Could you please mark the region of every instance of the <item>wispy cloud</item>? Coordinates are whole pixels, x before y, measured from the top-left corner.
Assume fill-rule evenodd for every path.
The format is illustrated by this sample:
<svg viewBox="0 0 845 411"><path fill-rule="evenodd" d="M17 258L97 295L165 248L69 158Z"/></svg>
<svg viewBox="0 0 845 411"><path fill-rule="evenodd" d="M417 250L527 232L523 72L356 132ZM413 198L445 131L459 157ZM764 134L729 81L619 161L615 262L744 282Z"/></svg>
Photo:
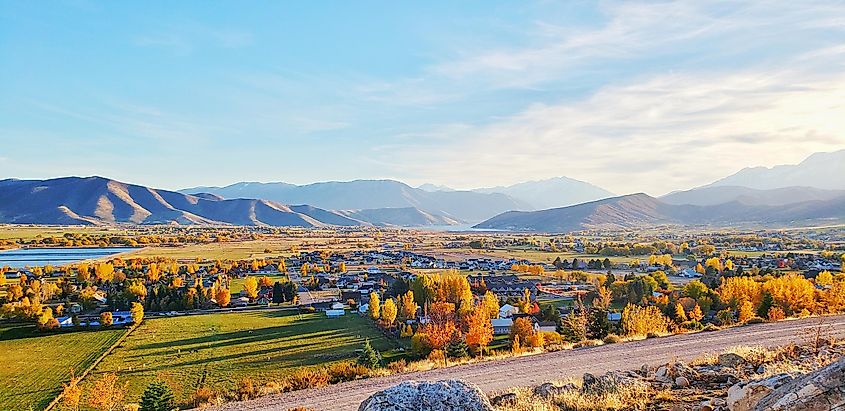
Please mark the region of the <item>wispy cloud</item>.
<svg viewBox="0 0 845 411"><path fill-rule="evenodd" d="M133 38L133 42L136 46L165 49L180 55L187 55L198 49L210 47L219 48L239 48L251 45L253 41L253 35L248 31L229 28L219 28L193 22L187 22L178 25L161 27L155 31L138 35Z"/></svg>

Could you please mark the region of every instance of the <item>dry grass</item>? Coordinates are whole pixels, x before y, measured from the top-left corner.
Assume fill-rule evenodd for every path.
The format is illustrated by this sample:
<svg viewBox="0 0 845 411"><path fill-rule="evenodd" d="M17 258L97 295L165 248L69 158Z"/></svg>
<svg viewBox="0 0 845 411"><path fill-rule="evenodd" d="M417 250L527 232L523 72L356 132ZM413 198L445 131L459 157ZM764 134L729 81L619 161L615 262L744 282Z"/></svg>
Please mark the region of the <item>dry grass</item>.
<svg viewBox="0 0 845 411"><path fill-rule="evenodd" d="M568 390L549 398L544 398L534 395L532 390L524 388L517 389L512 392L518 395L516 403L499 406L498 410L519 411L555 411L564 410L571 411L630 410L641 410L648 409L650 405L659 402L671 401L675 399L674 395L668 390L657 390L645 383L637 381L621 384L614 390L598 393L583 392L578 388ZM581 382L570 380L557 383L561 385L572 383L578 386Z"/></svg>

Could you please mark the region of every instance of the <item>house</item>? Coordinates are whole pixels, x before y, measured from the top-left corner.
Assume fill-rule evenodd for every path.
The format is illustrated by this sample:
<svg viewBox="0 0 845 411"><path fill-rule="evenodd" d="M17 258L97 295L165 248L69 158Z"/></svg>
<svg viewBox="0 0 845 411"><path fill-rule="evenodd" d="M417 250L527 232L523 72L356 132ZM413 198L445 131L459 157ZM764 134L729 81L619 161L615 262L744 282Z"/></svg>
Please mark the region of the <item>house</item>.
<svg viewBox="0 0 845 411"><path fill-rule="evenodd" d="M514 314L518 314L520 310L516 307L509 304L505 304L504 306L500 307L499 312L499 317L502 318L509 318L513 316Z"/></svg>
<svg viewBox="0 0 845 411"><path fill-rule="evenodd" d="M682 277L693 278L697 278L702 277L702 275L694 270L694 269L689 268L685 268L678 273L678 276Z"/></svg>
<svg viewBox="0 0 845 411"><path fill-rule="evenodd" d="M345 310L343 309L330 309L325 311L328 318L336 318L345 315Z"/></svg>
<svg viewBox="0 0 845 411"><path fill-rule="evenodd" d="M537 324L538 330L544 332L556 332L557 328L557 324L555 322L549 321L543 321L538 323Z"/></svg>
<svg viewBox="0 0 845 411"><path fill-rule="evenodd" d="M509 334L511 330L513 324L513 320L509 318L500 318L498 319L492 319L491 322L493 330L493 335L500 335Z"/></svg>
<svg viewBox="0 0 845 411"><path fill-rule="evenodd" d="M249 298L245 297L241 297L231 302L231 306L234 307L244 307L248 305L249 303Z"/></svg>
<svg viewBox="0 0 845 411"><path fill-rule="evenodd" d="M343 310L344 308L344 304L340 302L336 302L331 305L331 310Z"/></svg>
<svg viewBox="0 0 845 411"><path fill-rule="evenodd" d="M612 312L607 314L608 320L612 322L617 322L621 321L621 313L614 313Z"/></svg>

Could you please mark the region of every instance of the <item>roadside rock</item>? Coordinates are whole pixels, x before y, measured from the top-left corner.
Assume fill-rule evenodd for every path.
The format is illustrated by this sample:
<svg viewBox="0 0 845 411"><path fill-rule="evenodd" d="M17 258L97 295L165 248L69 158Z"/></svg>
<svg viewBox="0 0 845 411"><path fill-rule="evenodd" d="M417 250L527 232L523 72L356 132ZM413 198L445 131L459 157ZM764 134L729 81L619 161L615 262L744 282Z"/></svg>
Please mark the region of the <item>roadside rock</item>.
<svg viewBox="0 0 845 411"><path fill-rule="evenodd" d="M779 374L772 377L765 379L739 383L732 386L728 389L727 406L732 411L749 411L754 410L758 402L776 389L788 383L794 379L790 374Z"/></svg>
<svg viewBox="0 0 845 411"><path fill-rule="evenodd" d="M685 388L690 386L690 382L686 377L680 376L676 378L674 382L675 386L681 388Z"/></svg>
<svg viewBox="0 0 845 411"><path fill-rule="evenodd" d="M496 407L508 406L512 406L516 404L518 400L518 395L515 393L506 393L497 396L491 399L491 404Z"/></svg>
<svg viewBox="0 0 845 411"><path fill-rule="evenodd" d="M372 395L359 406L358 411L493 411L493 407L487 397L478 387L459 380L447 380L434 382L406 381Z"/></svg>
<svg viewBox="0 0 845 411"><path fill-rule="evenodd" d="M733 368L739 365L744 364L747 360L743 357L735 353L723 353L718 356L718 361L721 366L726 367Z"/></svg>
<svg viewBox="0 0 845 411"><path fill-rule="evenodd" d="M756 404L755 410L803 410L808 411L841 409L845 408L845 358L823 368L796 379L772 391Z"/></svg>
<svg viewBox="0 0 845 411"><path fill-rule="evenodd" d="M564 392L574 390L578 388L573 384L567 384L563 386L558 386L554 384L550 383L545 383L533 389L534 394L542 398L546 399L551 398Z"/></svg>

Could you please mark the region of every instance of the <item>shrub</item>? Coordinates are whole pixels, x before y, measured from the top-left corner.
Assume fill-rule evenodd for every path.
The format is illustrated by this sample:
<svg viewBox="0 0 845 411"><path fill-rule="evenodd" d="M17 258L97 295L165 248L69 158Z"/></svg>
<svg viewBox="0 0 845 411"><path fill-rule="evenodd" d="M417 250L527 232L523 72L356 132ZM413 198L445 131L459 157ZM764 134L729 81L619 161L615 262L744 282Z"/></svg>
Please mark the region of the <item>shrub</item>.
<svg viewBox="0 0 845 411"><path fill-rule="evenodd" d="M441 350L432 350L429 354L427 358L430 361L436 364L444 362L444 352Z"/></svg>
<svg viewBox="0 0 845 411"><path fill-rule="evenodd" d="M205 387L201 387L196 390L193 394L191 398L191 402L192 406L196 408L200 408L209 405L215 404L217 401L217 397L216 393L209 389Z"/></svg>
<svg viewBox="0 0 845 411"><path fill-rule="evenodd" d="M722 329L714 324L710 323L706 325L702 330L707 332L718 331Z"/></svg>
<svg viewBox="0 0 845 411"><path fill-rule="evenodd" d="M764 319L760 317L754 316L745 321L745 324L758 324L763 323L766 321Z"/></svg>
<svg viewBox="0 0 845 411"><path fill-rule="evenodd" d="M368 375L369 371L367 367L349 362L342 362L338 363L334 363L327 368L327 372L331 383L337 383L347 381L351 381Z"/></svg>
<svg viewBox="0 0 845 411"><path fill-rule="evenodd" d="M647 335L667 332L669 321L661 312L659 308L655 306L649 306L645 307L629 304L623 311L620 323L622 331L626 335Z"/></svg>
<svg viewBox="0 0 845 411"><path fill-rule="evenodd" d="M258 397L258 392L251 378L244 378L238 381L236 393L236 397L239 401L243 401L252 399Z"/></svg>
<svg viewBox="0 0 845 411"><path fill-rule="evenodd" d="M690 320L685 322L681 324L681 327L687 330L700 330L704 327L703 326L700 322L694 320Z"/></svg>
<svg viewBox="0 0 845 411"><path fill-rule="evenodd" d="M418 332L411 337L411 351L417 356L421 358L428 357L432 350L432 347L428 344L427 335L424 333Z"/></svg>
<svg viewBox="0 0 845 411"><path fill-rule="evenodd" d="M357 360L357 364L367 367L371 369L380 366L380 360L378 352L374 349L372 347L369 340L365 340L362 351Z"/></svg>
<svg viewBox="0 0 845 411"><path fill-rule="evenodd" d="M653 332L648 332L650 333L646 334L646 338L648 339L657 338L661 336L657 333Z"/></svg>
<svg viewBox="0 0 845 411"><path fill-rule="evenodd" d="M329 385L330 377L326 369L322 368L299 368L287 377L286 381L292 391L310 388L314 388L323 387Z"/></svg>
<svg viewBox="0 0 845 411"><path fill-rule="evenodd" d="M602 341L606 344L613 344L621 342L621 337L615 334L608 334Z"/></svg>
<svg viewBox="0 0 845 411"><path fill-rule="evenodd" d="M388 364L387 368L392 372L390 373L399 373L404 372L408 364L406 360L404 359L399 359L401 360L394 361Z"/></svg>
<svg viewBox="0 0 845 411"><path fill-rule="evenodd" d="M785 319L785 314L784 310L779 307L771 307L768 311L767 316L769 321L779 321Z"/></svg>
<svg viewBox="0 0 845 411"><path fill-rule="evenodd" d="M563 340L562 336L558 333L553 331L547 332L541 332L543 338L544 346L557 345L562 344Z"/></svg>

